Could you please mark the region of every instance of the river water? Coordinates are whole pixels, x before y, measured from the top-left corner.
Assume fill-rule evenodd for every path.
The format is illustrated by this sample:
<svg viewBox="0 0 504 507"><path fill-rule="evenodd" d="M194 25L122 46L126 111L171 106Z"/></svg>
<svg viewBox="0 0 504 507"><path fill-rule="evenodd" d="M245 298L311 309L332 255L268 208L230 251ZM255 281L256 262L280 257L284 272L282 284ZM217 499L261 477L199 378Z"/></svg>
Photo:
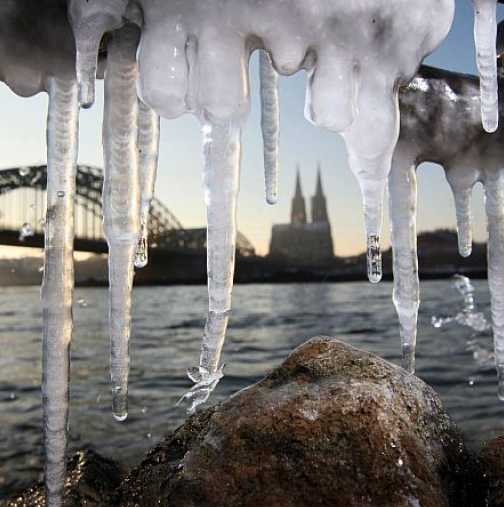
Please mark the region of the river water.
<svg viewBox="0 0 504 507"><path fill-rule="evenodd" d="M131 345L130 414L126 423L116 423L111 416L108 376L107 291L102 288L81 288L76 290L75 327L72 354L70 441L71 451L84 446L92 446L102 454L132 464L166 432L175 428L185 417L184 408L175 406L176 401L191 385L185 374L186 367L196 365L206 306L206 288L202 286L180 287L135 288L133 334ZM235 287L234 308L224 353L225 375L211 400L218 401L257 380L281 362L293 348L317 334L334 335L355 346L372 351L397 363L400 349L396 319L391 299L391 284L341 283L335 284L246 285ZM422 282L422 303L420 315L417 361L417 374L437 390L450 414L464 431L470 444L476 447L482 441L504 432L504 405L497 400L495 377L491 356L492 340L490 331L478 333L456 322L437 329L430 324L432 316L444 317L456 315L462 308L462 299L450 280ZM40 477L42 462L40 379L41 375L41 313L38 287L7 287L0 290L0 499ZM479 310L489 316L489 295L486 281L475 281L475 299Z"/></svg>

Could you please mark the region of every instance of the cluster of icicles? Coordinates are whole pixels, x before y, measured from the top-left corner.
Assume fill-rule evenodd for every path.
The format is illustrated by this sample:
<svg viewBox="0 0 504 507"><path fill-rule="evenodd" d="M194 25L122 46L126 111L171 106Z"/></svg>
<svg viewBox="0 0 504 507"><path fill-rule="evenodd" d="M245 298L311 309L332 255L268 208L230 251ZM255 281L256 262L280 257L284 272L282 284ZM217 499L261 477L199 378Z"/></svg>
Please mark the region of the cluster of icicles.
<svg viewBox="0 0 504 507"><path fill-rule="evenodd" d="M131 318L131 293L135 268L147 265L147 223L158 158L159 117L172 118L192 112L201 120L204 152L204 183L208 228L208 278L209 306L199 366L188 371L194 387L183 397L191 402L191 410L206 400L222 376L220 358L229 317L235 254L236 222L235 217L239 177L242 126L249 109L248 61L253 50L260 50L260 66L266 197L271 205L277 201L279 116L277 72L288 76L304 68L308 76L305 116L313 123L344 135L350 163L362 189L367 239L369 280L376 283L381 279L380 233L384 193L399 132L398 88L412 79L422 59L437 47L446 36L453 20L454 0L379 0L371 2L304 0L275 1L231 0L68 0L68 13L76 43L76 75L49 75L47 219L44 279L42 293L44 327L43 348L43 391L47 505L61 506L65 472L65 457L69 391L69 348L72 332L73 252L73 197L75 193L79 107L90 107L94 101L94 88L100 48L107 41L103 135L105 168L103 192L104 228L109 247L111 374L114 418L122 422L127 416L128 348ZM474 0L478 65L481 75L481 108L484 128L491 133L497 128L497 77L495 52L496 0ZM403 350L407 368L413 370L418 300L402 305L401 290L409 291L410 274L401 279L401 266L397 266L395 298L402 322ZM504 374L504 299L498 296L493 307L499 374ZM489 214L502 214L502 190L488 199ZM410 216L399 203L394 209L397 224ZM408 221L396 237L396 245L412 231ZM500 242L493 255L504 257L504 242ZM492 234L503 235L502 228Z"/></svg>

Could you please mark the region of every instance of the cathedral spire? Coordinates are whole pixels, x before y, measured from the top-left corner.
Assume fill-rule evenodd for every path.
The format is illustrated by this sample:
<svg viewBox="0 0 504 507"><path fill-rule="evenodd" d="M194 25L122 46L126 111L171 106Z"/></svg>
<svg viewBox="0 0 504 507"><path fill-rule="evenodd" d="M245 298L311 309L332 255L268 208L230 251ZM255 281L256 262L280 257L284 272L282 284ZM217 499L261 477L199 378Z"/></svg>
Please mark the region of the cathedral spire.
<svg viewBox="0 0 504 507"><path fill-rule="evenodd" d="M318 162L317 167L317 181L316 186L315 197L322 196L323 198L323 193L321 175L321 166L320 162Z"/></svg>
<svg viewBox="0 0 504 507"><path fill-rule="evenodd" d="M321 170L321 166L318 162L317 171L317 179L315 195L311 198L312 210L312 223L327 223L329 222L327 210L326 199L323 190L322 183Z"/></svg>
<svg viewBox="0 0 504 507"><path fill-rule="evenodd" d="M297 167L295 194L292 200L291 215L291 224L307 224L306 208L305 201L304 197L302 193L300 173L299 163Z"/></svg>

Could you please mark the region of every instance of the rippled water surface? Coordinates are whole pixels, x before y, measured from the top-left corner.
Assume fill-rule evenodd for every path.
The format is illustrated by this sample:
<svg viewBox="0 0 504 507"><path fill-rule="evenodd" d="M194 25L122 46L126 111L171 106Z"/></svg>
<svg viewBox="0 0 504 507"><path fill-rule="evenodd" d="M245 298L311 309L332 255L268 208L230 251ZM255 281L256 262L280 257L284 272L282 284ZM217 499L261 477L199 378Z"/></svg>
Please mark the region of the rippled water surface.
<svg viewBox="0 0 504 507"><path fill-rule="evenodd" d="M135 288L134 327L131 346L132 368L130 379L130 416L124 424L114 422L111 415L108 379L107 290L100 288L77 289L76 294L74 339L72 346L72 370L70 440L71 450L91 445L104 455L132 463L166 432L180 424L185 416L183 407L175 407L176 400L191 386L184 371L197 362L206 304L206 287ZM282 361L293 348L317 334L335 335L355 346L367 349L395 362L399 359L399 341L395 314L391 300L391 284L348 283L344 284L244 285L235 287L234 308L224 356L226 374L212 400L217 401L257 380ZM462 428L473 445L504 432L504 405L497 400L494 370L489 356L492 338L489 332L477 333L456 323L436 330L431 323L432 316L453 316L461 310L462 302L451 281L423 282L416 373L439 392L449 412ZM38 287L2 288L0 292L0 498L38 478L41 471L41 415L40 392L41 364L41 313ZM489 298L486 281L475 281L477 310L489 315Z"/></svg>

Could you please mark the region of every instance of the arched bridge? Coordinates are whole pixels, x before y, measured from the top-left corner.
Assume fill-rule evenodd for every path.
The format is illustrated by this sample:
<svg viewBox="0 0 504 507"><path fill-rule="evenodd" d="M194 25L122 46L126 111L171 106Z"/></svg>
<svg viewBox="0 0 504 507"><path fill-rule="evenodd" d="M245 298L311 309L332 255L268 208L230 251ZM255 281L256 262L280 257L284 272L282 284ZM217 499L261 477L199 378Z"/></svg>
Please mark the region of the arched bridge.
<svg viewBox="0 0 504 507"><path fill-rule="evenodd" d="M32 247L43 247L43 233L45 220L47 173L47 165L38 165L0 170L0 244L6 245ZM75 251L102 253L107 252L107 246L103 235L101 194L103 182L102 169L80 164L77 169L75 207ZM154 198L151 207L148 227L150 247L163 251L179 251L200 252L206 248L206 238L205 229L184 229L180 222L170 210L159 200ZM239 232L237 240L237 250L239 255L249 256L255 253L254 248L244 235Z"/></svg>

